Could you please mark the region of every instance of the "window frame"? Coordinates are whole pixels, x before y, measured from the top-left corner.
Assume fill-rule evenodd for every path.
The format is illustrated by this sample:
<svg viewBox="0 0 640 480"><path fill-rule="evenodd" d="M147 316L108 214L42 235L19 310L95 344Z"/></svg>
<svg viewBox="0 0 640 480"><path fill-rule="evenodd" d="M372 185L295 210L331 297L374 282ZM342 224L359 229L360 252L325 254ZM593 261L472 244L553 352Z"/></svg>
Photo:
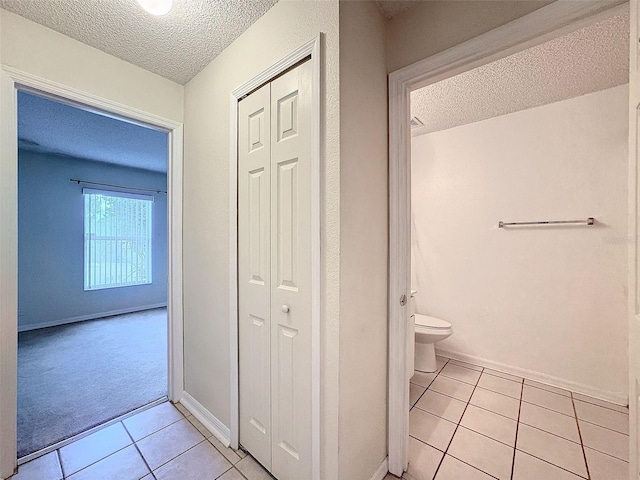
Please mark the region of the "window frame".
<svg viewBox="0 0 640 480"><path fill-rule="evenodd" d="M82 192L83 198L83 288L85 292L95 291L116 288L121 288L148 285L153 284L153 212L154 196L125 191L89 188L83 188ZM145 267L146 275L143 279L138 278L133 281L126 282L120 281L105 283L95 282L95 274L92 274L92 265L95 269L96 263L91 261L91 257L98 248L92 248L91 240L112 241L116 243L110 250L115 253L116 262L118 258L117 248L117 242L141 242L146 243L145 253L147 258ZM145 208L135 215L140 216L146 216L146 229L142 229L134 235L108 235L98 235L91 231L91 224L88 220L90 213L90 196L112 197L143 201L149 203L143 204ZM121 280L124 275L121 269ZM122 256L119 261L122 263ZM115 228L112 223L111 228Z"/></svg>

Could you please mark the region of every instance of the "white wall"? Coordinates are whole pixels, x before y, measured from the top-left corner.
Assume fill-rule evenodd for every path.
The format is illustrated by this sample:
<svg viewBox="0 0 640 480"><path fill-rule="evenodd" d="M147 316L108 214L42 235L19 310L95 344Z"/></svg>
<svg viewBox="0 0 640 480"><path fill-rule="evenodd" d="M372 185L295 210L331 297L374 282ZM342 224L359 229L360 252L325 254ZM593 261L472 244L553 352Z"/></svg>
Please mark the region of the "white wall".
<svg viewBox="0 0 640 480"><path fill-rule="evenodd" d="M321 418L322 426L322 478L338 478L337 465L338 353L339 284L339 98L338 1L293 1L281 0L185 86L184 244L185 390L223 423L230 426L230 395L229 242L229 196L235 194L229 186L230 92L297 48L322 32L322 65L324 94L321 100L322 116L322 231L322 366Z"/></svg>
<svg viewBox="0 0 640 480"><path fill-rule="evenodd" d="M166 191L167 176L163 173L141 170L63 156L20 151L18 170L19 226L18 275L18 326L20 331L73 321L100 317L167 304L167 199L165 194L154 194L153 212L152 283L147 285L84 291L84 211L83 186L68 181L71 177L113 184L125 183L129 186Z"/></svg>
<svg viewBox="0 0 640 480"><path fill-rule="evenodd" d="M340 474L339 479L368 480L387 455L387 388L388 324L387 320L388 256L388 221L387 88L385 44L386 22L373 2L340 1L340 246Z"/></svg>
<svg viewBox="0 0 640 480"><path fill-rule="evenodd" d="M438 344L439 348L548 376L551 382L622 402L627 397L627 132L627 85L596 93L414 138L412 142L412 197L413 223L412 252L414 287L418 289L417 312L444 318L453 324L453 336ZM496 222L583 218L596 217L596 227L551 227L498 229Z"/></svg>

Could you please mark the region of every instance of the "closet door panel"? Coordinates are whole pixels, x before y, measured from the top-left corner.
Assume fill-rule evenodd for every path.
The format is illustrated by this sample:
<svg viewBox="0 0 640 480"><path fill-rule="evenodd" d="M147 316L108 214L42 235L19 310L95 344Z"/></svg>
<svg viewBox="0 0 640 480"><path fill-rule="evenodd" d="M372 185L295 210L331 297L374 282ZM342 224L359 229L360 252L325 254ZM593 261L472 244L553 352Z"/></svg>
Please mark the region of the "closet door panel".
<svg viewBox="0 0 640 480"><path fill-rule="evenodd" d="M291 480L311 477L311 260L311 187L310 183L311 137L311 62L306 62L273 81L271 87L271 201L272 205L271 226L271 269L272 291L271 314L272 349L271 366L272 396L272 472L279 480Z"/></svg>
<svg viewBox="0 0 640 480"><path fill-rule="evenodd" d="M240 441L265 468L271 469L271 368L270 364L271 350L271 257L270 221L271 213L271 137L270 86L266 85L239 102L238 150L238 234L239 354L240 404Z"/></svg>

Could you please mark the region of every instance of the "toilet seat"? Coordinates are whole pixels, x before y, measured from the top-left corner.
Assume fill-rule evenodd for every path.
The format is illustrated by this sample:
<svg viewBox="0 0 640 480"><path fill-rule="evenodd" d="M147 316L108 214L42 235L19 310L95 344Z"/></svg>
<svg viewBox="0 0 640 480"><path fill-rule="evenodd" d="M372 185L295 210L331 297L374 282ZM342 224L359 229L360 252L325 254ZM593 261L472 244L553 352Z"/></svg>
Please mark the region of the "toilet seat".
<svg viewBox="0 0 640 480"><path fill-rule="evenodd" d="M439 318L421 314L415 313L415 323L416 327L425 327L430 329L443 330L451 329L451 324L444 320Z"/></svg>

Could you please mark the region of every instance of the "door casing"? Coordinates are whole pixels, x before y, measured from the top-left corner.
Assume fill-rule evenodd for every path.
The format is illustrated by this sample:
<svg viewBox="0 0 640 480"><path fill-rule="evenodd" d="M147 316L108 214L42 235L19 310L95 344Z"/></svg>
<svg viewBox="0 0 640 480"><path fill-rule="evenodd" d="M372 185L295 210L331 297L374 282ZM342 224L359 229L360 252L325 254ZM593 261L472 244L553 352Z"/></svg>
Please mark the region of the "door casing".
<svg viewBox="0 0 640 480"><path fill-rule="evenodd" d="M639 187L638 168L640 132L640 80L639 59L640 11L638 0L630 0L630 24L629 101L629 159L628 182L628 249L629 267L628 271L629 345L629 410L630 420L629 431L630 435L629 456L629 479L637 479L640 474L640 370L640 302L638 256L638 198L640 194Z"/></svg>
<svg viewBox="0 0 640 480"><path fill-rule="evenodd" d="M412 91L451 77L555 38L610 15L613 8L628 9L623 0L597 0L590 2L556 1L531 13L445 51L393 72L389 76L389 331L389 352L388 431L389 471L399 477L407 467L409 424L409 382L406 375L407 357L408 302L402 306L400 302L401 295L410 298L411 278L410 261L411 215L411 165L410 95Z"/></svg>
<svg viewBox="0 0 640 480"><path fill-rule="evenodd" d="M17 152L17 90L24 90L46 95L91 110L166 131L169 137L167 182L168 208L168 367L168 398L177 403L183 395L183 316L182 293L182 191L183 127L181 123L99 97L4 65L0 74L0 185L0 429L3 433L0 437L0 479L12 475L17 463L17 286Z"/></svg>
<svg viewBox="0 0 640 480"><path fill-rule="evenodd" d="M237 449L239 445L239 368L238 357L239 347L238 324L238 235L238 102L242 98L308 57L312 66L311 133L311 290L311 386L312 476L311 480L320 480L320 326L321 304L321 203L320 191L321 159L320 141L322 133L320 96L321 92L321 53L322 33L317 36L231 92L230 103L229 223L230 227L229 250L230 293L229 304L230 332L230 370L231 388L230 409L231 413L230 438L230 446Z"/></svg>

